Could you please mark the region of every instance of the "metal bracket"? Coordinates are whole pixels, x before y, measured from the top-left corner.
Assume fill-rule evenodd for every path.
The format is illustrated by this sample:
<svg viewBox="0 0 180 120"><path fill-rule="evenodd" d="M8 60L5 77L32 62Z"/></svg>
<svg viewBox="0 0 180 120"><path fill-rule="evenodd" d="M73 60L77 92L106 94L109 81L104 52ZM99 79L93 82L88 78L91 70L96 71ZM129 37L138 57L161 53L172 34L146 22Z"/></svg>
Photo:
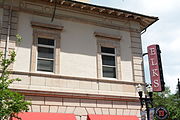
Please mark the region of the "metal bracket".
<svg viewBox="0 0 180 120"><path fill-rule="evenodd" d="M149 53L143 53L142 55L143 57Z"/></svg>

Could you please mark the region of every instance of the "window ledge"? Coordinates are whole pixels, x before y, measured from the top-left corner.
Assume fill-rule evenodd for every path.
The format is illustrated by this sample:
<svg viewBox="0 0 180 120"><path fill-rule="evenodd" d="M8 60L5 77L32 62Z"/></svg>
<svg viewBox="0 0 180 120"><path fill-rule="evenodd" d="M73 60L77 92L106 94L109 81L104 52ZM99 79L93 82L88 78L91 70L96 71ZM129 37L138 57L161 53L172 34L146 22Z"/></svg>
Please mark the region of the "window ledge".
<svg viewBox="0 0 180 120"><path fill-rule="evenodd" d="M46 29L55 30L62 31L63 30L63 26L54 25L50 24L48 24L37 22L32 21L31 23L32 27L41 28Z"/></svg>
<svg viewBox="0 0 180 120"><path fill-rule="evenodd" d="M111 39L117 40L121 40L122 37L117 35L115 35L104 33L98 32L94 32L95 37L101 37Z"/></svg>

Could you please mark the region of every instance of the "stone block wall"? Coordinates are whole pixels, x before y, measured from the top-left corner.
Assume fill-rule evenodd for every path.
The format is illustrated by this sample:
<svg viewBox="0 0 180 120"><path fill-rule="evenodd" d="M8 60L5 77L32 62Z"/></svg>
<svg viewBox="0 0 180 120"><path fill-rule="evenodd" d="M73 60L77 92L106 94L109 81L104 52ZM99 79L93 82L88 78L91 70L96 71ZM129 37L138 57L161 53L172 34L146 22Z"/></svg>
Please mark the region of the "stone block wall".
<svg viewBox="0 0 180 120"><path fill-rule="evenodd" d="M76 115L77 120L87 120L87 115L90 114L95 114L114 115L135 115L139 117L140 117L140 107L139 102L118 101L110 100L106 100L90 99L86 99L68 98L58 97L34 96L26 96L26 100L31 101L32 103L32 105L28 108L30 108L29 112L39 112L58 113L72 113Z"/></svg>
<svg viewBox="0 0 180 120"><path fill-rule="evenodd" d="M133 67L134 81L138 82L142 82L143 84L144 80L144 75L143 62L142 53L143 55L142 51L141 36L140 32L130 32L131 37L131 41L132 57Z"/></svg>
<svg viewBox="0 0 180 120"><path fill-rule="evenodd" d="M10 36L9 41L9 49L14 49L16 45L16 36L17 32L18 16L18 12L16 10L12 10L10 13L10 8L4 8L3 10L3 14L2 29L1 36L0 47L3 48L5 47L5 42L7 38L8 32L8 24L10 23L10 34L9 38ZM10 17L11 15L11 19ZM10 22L9 21L10 19Z"/></svg>
<svg viewBox="0 0 180 120"><path fill-rule="evenodd" d="M117 81L102 79L95 79L87 78L73 77L57 75L49 75L37 73L33 73L31 74L24 72L20 72L17 74L15 74L10 77L15 78L19 78L22 80L20 81L15 82L10 86L12 87L10 88L22 90L20 89L29 90L43 91L50 92L63 92L75 94L77 93L84 94L107 95L116 96L123 96L136 97L137 95L136 90L136 86L135 88L136 83L130 82Z"/></svg>

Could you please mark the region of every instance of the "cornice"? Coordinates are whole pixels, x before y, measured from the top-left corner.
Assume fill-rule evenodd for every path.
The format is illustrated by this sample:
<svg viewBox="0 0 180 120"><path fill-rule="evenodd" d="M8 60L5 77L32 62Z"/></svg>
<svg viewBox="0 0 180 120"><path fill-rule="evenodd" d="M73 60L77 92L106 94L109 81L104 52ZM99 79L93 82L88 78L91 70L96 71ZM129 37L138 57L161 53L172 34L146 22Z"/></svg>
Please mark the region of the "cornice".
<svg viewBox="0 0 180 120"><path fill-rule="evenodd" d="M124 10L118 9L102 6L95 5L81 2L76 1L72 0L59 0L58 5L60 7L65 7L71 9L75 9L79 11L91 12L89 13L93 12L93 14L98 14L103 16L107 16L120 19L125 19L138 21L141 25L142 31L158 20L158 17L150 16L145 15L137 13ZM49 0L40 0L43 1L49 2Z"/></svg>
<svg viewBox="0 0 180 120"><path fill-rule="evenodd" d="M94 11L89 11L82 9L83 10L78 10L78 8L72 8L65 6L58 6L56 12L55 18L58 19L62 20L78 22L86 24L89 24L97 26L104 27L117 30L121 30L131 32L140 32L140 29L130 27L129 22L130 19L127 19L123 17L122 18L118 18L106 15L99 13L96 14ZM30 0L23 0L19 3L19 7L16 6L18 5L12 7L12 9L17 11L31 14L45 17L49 17L51 19L53 11L53 4L51 3L39 0L38 1ZM2 7L9 10L9 6L7 4ZM74 15L69 15L65 13L70 13ZM83 15L84 17L81 16ZM136 22L138 22L137 20ZM88 18L89 17L91 18Z"/></svg>
<svg viewBox="0 0 180 120"><path fill-rule="evenodd" d="M118 20L135 21L141 24L141 28L140 32L141 31L145 30L145 29L158 20L158 17L149 16L141 14L128 11L124 10L107 7L84 3L71 0L58 0L57 10L58 8L63 9L70 10L75 12L79 12L85 14L94 15L103 17L107 17L109 19L116 19L118 22ZM43 11L49 11L51 8L51 11L54 7L54 3L50 2L50 0L21 0L20 2L19 9L17 5L13 8L17 10L21 10L23 11L25 9L22 9L24 6L23 2L30 2L36 4L40 3L41 4L50 6L50 8L42 8ZM2 6L7 8L8 4ZM37 5L38 6L36 7L41 9L41 7ZM34 11L31 12L34 13ZM52 16L52 13L51 14Z"/></svg>
<svg viewBox="0 0 180 120"><path fill-rule="evenodd" d="M94 78L80 77L69 76L54 74L49 74L34 72L29 72L15 71L11 71L12 74L21 75L35 76L44 77L49 77L53 78L66 79L76 80L87 81L97 81L102 82L113 83L117 83L131 85L137 85L139 84L144 85L144 83L142 82L129 81L117 80L111 79L113 80L109 79Z"/></svg>
<svg viewBox="0 0 180 120"><path fill-rule="evenodd" d="M35 96L50 97L54 97L69 98L83 99L87 99L102 100L109 100L122 101L135 102L139 101L138 97L121 96L119 96L106 95L92 94L88 94L72 93L57 92L45 91L32 90L18 89L13 89L15 88L11 89L12 90L17 91L20 93L21 93L25 95L32 96L30 95Z"/></svg>

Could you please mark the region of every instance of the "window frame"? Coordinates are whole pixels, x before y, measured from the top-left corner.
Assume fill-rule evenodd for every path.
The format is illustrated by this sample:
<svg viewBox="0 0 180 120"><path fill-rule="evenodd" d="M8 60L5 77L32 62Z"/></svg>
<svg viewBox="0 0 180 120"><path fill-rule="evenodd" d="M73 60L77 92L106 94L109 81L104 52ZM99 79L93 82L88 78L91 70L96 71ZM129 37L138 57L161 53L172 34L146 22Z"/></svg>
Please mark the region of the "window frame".
<svg viewBox="0 0 180 120"><path fill-rule="evenodd" d="M63 27L62 26L47 24L36 22L31 22L31 23L33 30L33 41L31 51L31 59L30 72L44 73L47 74L47 73L50 74L60 74L60 43L61 35L60 37L61 32L63 29ZM38 38L42 38L55 40L54 41L54 55L53 68L53 72L43 71L38 71L37 68L38 52Z"/></svg>
<svg viewBox="0 0 180 120"><path fill-rule="evenodd" d="M121 64L120 49L120 44L121 36L114 35L105 33L98 32L94 32L95 38L96 36L97 48L97 78L101 79L114 80L121 80ZM101 47L114 48L115 50L115 56L116 72L116 78L103 77L102 61L101 48Z"/></svg>

